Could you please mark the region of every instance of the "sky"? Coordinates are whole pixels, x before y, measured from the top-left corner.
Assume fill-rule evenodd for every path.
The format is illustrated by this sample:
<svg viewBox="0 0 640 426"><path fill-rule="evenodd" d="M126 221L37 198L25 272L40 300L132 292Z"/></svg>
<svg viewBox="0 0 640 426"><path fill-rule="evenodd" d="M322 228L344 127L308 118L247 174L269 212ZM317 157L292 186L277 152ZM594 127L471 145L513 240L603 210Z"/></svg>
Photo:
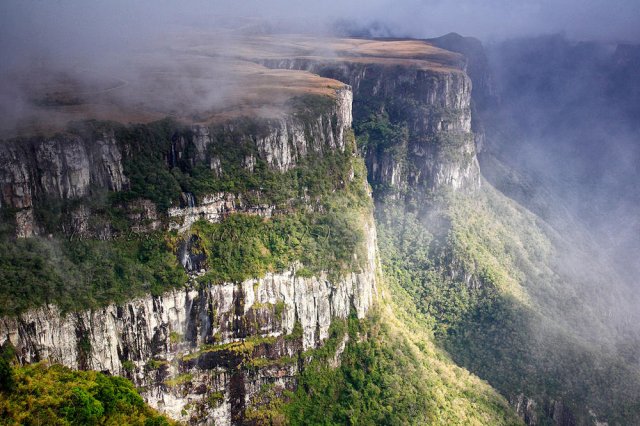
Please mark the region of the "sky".
<svg viewBox="0 0 640 426"><path fill-rule="evenodd" d="M375 21L391 31L390 35L430 38L454 31L466 35L474 36L486 41L544 33L565 32L570 39L596 39L606 41L640 41L640 1L636 0L336 0L319 1L271 0L244 0L230 1L208 0L175 1L161 0L1 0L0 5L0 50L5 68L20 59L31 55L54 51L57 55L98 54L106 50L118 50L131 48L143 42L158 39L168 32L178 30L182 27L209 28L225 24L232 16L246 16L264 19L274 28L294 32L311 30L321 32L330 31L331 23L340 20L366 25Z"/></svg>

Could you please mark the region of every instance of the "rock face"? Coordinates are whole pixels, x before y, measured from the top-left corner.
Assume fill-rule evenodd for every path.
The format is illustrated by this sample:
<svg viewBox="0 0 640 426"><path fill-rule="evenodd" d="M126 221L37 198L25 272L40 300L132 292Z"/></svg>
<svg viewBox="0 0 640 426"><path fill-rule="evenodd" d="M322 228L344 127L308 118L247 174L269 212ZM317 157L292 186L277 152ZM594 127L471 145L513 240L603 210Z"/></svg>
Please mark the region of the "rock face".
<svg viewBox="0 0 640 426"><path fill-rule="evenodd" d="M0 321L0 343L10 339L23 362L48 360L76 368L104 370L131 378L142 389L145 400L174 417L195 424L238 424L266 384L292 390L295 386L295 376L302 366L301 351L319 346L326 337L333 318L345 318L353 312L361 319L374 301L376 292L376 235L371 216L365 226L366 260L362 269L331 280L330 270L313 277L296 275L296 264L283 272L248 281L175 290L158 297L151 296L97 310L63 315L52 305ZM174 131L163 159L166 170L205 165L216 177L223 175L228 164L221 146L252 146L233 166L251 174L264 165L273 171L287 172L306 159L320 157L325 153L346 150L346 136L352 127L352 100L356 103L359 124L371 116L378 120L385 116L399 136L391 146L374 142L362 148L371 185L390 189L394 198L411 191L473 191L481 184L471 124L471 81L462 69L426 67L412 63L297 58L260 60L267 67L306 70L352 85L336 90L331 107L312 108L255 124L234 120L210 126L194 125ZM10 141L0 146L0 183L2 204L16 211L17 233L23 238L40 232L34 212L35 203L49 199L78 200L62 227L64 234L86 238L114 238L110 224L95 220L91 207L81 202L95 190L124 191L136 182L126 176L126 161L133 152L131 141L119 140L109 131L97 139L72 134L27 141ZM136 223L132 231L172 230L185 234L197 219L216 222L231 213L241 211L267 216L279 213L274 205L247 202L247 195L216 191L199 197L184 192L162 215L152 201L137 198L123 206L126 216ZM194 277L199 271L186 248L183 266Z"/></svg>
<svg viewBox="0 0 640 426"><path fill-rule="evenodd" d="M170 208L168 212L169 220L169 229L184 232L189 230L192 224L198 220L203 219L213 223L217 223L222 219L232 213L239 212L254 214L264 217L271 217L276 210L276 206L265 204L253 204L246 202L242 196L222 192L208 195L204 197L196 204L196 201L191 194L185 194L184 198L188 200L183 207L178 207Z"/></svg>
<svg viewBox="0 0 640 426"><path fill-rule="evenodd" d="M88 311L62 316L55 306L47 306L14 318L0 320L0 342L10 340L17 349L21 362L52 361L74 368L99 370L126 376L145 389L143 395L149 403L177 419L188 420L194 424L215 420L215 424L231 424L241 419L244 410L264 385L276 383L285 388L294 389L300 351L317 347L327 337L332 318L346 318L352 311L362 319L375 299L376 240L374 226L369 224L367 233L368 260L362 271L330 281L325 274L309 278L297 277L295 269L236 284L211 285L203 288L171 291L159 297L147 297L93 311Z"/></svg>
<svg viewBox="0 0 640 426"><path fill-rule="evenodd" d="M465 70L473 82L473 100L480 105L480 109L485 109L491 106L495 106L498 101L498 96L495 82L487 56L481 41L473 37L464 37L456 33L450 33L443 36L429 40L429 42L446 50L463 54L465 59L466 65Z"/></svg>
<svg viewBox="0 0 640 426"><path fill-rule="evenodd" d="M78 207L86 197L102 191L118 192L129 189L131 183L125 173L125 161L134 154L136 141L118 140L113 129L97 133L85 131L61 134L48 138L15 139L0 143L0 206L16 211L17 236L27 237L41 233L42 224L37 222L34 207L52 202L66 202L79 199L72 211L67 211L63 229L66 234L88 238L111 238L115 233L103 222L91 228L88 218L94 214L87 205ZM221 144L230 143L255 147L254 152L241 160L243 167L251 173L259 160L275 171L284 172L294 167L309 155L321 156L326 153L345 150L345 133L351 129L352 117L352 92L348 86L335 90L330 102L307 114L291 113L275 118L254 122L231 120L218 125L176 126L169 149L165 152L167 170L182 165L196 166L204 163L219 176L224 171L219 152ZM263 206L249 206L237 199L236 204L243 206L238 211L267 208ZM207 205L220 194L215 193L203 198L203 204ZM177 202L169 216L190 216L179 212ZM134 226L139 230L146 229L148 224L142 222ZM137 204L149 200L136 200L132 202L134 211ZM196 207L185 202L182 207ZM132 210L132 206L126 205L124 210ZM133 133L134 140L139 135Z"/></svg>
<svg viewBox="0 0 640 426"><path fill-rule="evenodd" d="M471 83L465 73L444 73L407 69L402 73L392 70L380 69L373 72L366 72L360 84L360 94L369 104L379 101L381 105L379 113L388 111L390 123L405 123L406 137L396 149L392 150L383 145L376 145L365 148L365 156L372 184L387 186L400 190L411 188L421 188L431 191L473 189L479 186L479 169L475 155L475 148L471 130L471 114L470 105ZM392 99L382 104L381 99Z"/></svg>
<svg viewBox="0 0 640 426"><path fill-rule="evenodd" d="M279 171L285 171L291 169L302 158L311 153L321 154L327 150L344 150L344 132L351 127L352 119L351 107L353 99L351 90L337 90L337 97L336 108L332 111L332 115L320 115L305 123L297 118L279 120L272 125L268 133L256 141L259 154L273 168Z"/></svg>
<svg viewBox="0 0 640 426"><path fill-rule="evenodd" d="M247 408L252 407L265 386L277 385L279 389L295 389L297 375L303 364L302 351L318 347L327 338L331 321L354 314L363 319L376 297L376 234L371 215L363 223L366 258L359 269L338 277L329 270L311 277L296 264L282 272L239 283L199 285L196 281L199 271L186 244L176 254L191 277L184 289L170 291L158 297L149 296L96 310L64 314L53 304L14 317L0 319L0 343L12 342L22 363L49 361L73 368L99 370L128 377L134 381L150 404L173 417L194 424L241 424ZM30 237L41 231L34 212L40 202L67 203L57 230L70 238L113 238L118 236L108 219L97 215L90 201L95 192L103 194L129 190L134 179L126 176L128 158L135 154L137 140L115 137L125 133L117 131L102 132L100 138L86 135L91 132L68 133L45 139L13 140L0 144L0 198L3 208L14 210L18 237ZM351 129L352 93L347 86L337 90L334 97L310 108L278 118L260 121L232 120L209 126L196 125L177 128L167 141L163 166L170 170L180 166L207 167L219 178L225 167L240 167L250 174L260 165L280 174L298 166L306 157L346 151L346 135ZM260 190L241 193L215 192L199 197L184 192L164 213L149 199L124 200L115 206L134 225L126 232L176 231L187 236L194 221L219 222L231 213L242 212L268 217L288 212L260 202ZM236 163L231 162L219 146L248 146ZM314 208L310 200L299 199L307 211Z"/></svg>
<svg viewBox="0 0 640 426"><path fill-rule="evenodd" d="M123 171L122 154L112 132L105 132L101 137L88 139L69 134L62 134L46 139L15 140L0 144L0 205L22 210L18 231L18 235L26 237L35 233L37 227L33 220L32 208L36 199L76 199L88 195L91 187L99 187L114 191L120 191L129 183Z"/></svg>
<svg viewBox="0 0 640 426"><path fill-rule="evenodd" d="M246 128L243 121L230 121L210 128L202 125L193 125L188 133L176 135L168 161L171 166L175 166L181 160L188 157L192 164L207 162L212 170L221 168L220 158L210 155L211 146L225 139L233 139L239 144L250 143L256 147L255 155L266 162L271 169L283 172L291 169L309 154L321 155L327 152L344 150L344 133L352 127L352 105L353 97L351 89L346 86L336 90L330 107L320 107L313 115L294 112L281 117L265 120L257 125ZM251 169L256 160L248 157L243 160L246 168Z"/></svg>
<svg viewBox="0 0 640 426"><path fill-rule="evenodd" d="M572 426L580 424L592 424L598 426L607 426L608 423L599 421L595 413L589 409L588 419L577 419L572 412L572 409L559 400L546 400L541 404L527 397L523 394L519 394L518 396L512 399L511 403L519 416L524 420L525 424L532 426L551 423L555 425L562 426Z"/></svg>
<svg viewBox="0 0 640 426"><path fill-rule="evenodd" d="M485 50L480 40L472 37L464 37L454 32L428 41L433 44L446 50L463 54L466 62L465 70L473 82L472 100L471 104L472 114L472 119L471 123L477 151L482 152L485 143L484 114L489 114L499 106L499 98L494 76Z"/></svg>
<svg viewBox="0 0 640 426"><path fill-rule="evenodd" d="M353 62L346 60L321 60L304 58L290 59L268 59L260 62L269 67L305 70L346 82L353 87L356 118L358 122L367 121L369 114L387 115L390 123L404 128L405 134L392 144L393 148L386 144L374 144L364 147L363 152L367 165L370 183L375 187L389 187L399 192L419 188L429 191L450 190L474 190L480 186L480 175L474 138L471 127L471 81L462 69L448 69L426 68L414 65L395 65Z"/></svg>

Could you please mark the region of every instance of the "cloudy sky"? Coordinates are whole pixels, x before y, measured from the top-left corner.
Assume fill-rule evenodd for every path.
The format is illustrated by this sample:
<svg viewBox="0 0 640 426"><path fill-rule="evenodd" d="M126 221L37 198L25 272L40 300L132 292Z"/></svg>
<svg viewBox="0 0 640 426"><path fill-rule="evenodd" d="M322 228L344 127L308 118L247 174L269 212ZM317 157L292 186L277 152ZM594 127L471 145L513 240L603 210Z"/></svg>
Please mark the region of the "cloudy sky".
<svg viewBox="0 0 640 426"><path fill-rule="evenodd" d="M163 0L1 0L0 5L0 46L3 62L34 52L54 50L58 53L90 51L98 52L104 49L125 49L145 40L156 39L165 33L185 26L197 28L216 27L235 16L248 16L267 20L274 27L287 31L326 31L335 20L347 20L363 26L376 21L398 36L433 37L453 31L487 40L497 40L508 37L564 31L569 38L614 41L640 41L640 0L341 0L311 1L289 0L242 0L230 1L208 0L175 1Z"/></svg>

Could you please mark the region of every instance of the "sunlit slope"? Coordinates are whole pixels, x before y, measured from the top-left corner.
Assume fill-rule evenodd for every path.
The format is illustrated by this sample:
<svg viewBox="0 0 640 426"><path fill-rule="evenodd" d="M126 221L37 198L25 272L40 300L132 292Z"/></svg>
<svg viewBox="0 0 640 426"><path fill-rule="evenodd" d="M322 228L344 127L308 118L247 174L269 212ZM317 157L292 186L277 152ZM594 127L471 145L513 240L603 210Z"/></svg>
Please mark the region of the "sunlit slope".
<svg viewBox="0 0 640 426"><path fill-rule="evenodd" d="M427 320L415 307L410 298L395 279L389 279L381 288L384 299L377 308L365 321L349 320L346 324L338 323L332 328L330 340L323 349L313 354L312 361L302 373L298 389L289 402L280 408L284 418L292 424L382 424L415 425L516 425L523 424L505 399L488 384L454 363L448 355L436 345ZM265 419L267 412L254 413L255 418ZM334 363L340 358L340 366Z"/></svg>
<svg viewBox="0 0 640 426"><path fill-rule="evenodd" d="M457 363L485 379L511 401L527 419L536 418L543 423L552 419L585 424L605 418L613 424L632 424L638 421L638 396L640 392L640 372L619 356L614 347L608 346L595 337L613 331L598 312L598 304L592 302L598 293L604 298L607 288L595 285L606 282L606 277L590 277L591 282L558 264L566 255L568 240L561 238L542 221L484 182L478 193L446 196L434 202L428 215L414 214L386 203L378 213L379 235L382 260L386 273L394 277L411 296L418 309L430 319L438 341ZM597 270L597 259L592 259L591 271Z"/></svg>

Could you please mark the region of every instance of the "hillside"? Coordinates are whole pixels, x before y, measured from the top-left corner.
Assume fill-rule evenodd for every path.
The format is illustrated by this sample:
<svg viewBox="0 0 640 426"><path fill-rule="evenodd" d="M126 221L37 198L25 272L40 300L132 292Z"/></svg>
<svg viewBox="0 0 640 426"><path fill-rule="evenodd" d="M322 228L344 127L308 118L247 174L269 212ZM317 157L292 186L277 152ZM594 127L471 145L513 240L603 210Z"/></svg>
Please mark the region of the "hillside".
<svg viewBox="0 0 640 426"><path fill-rule="evenodd" d="M162 58L137 55L138 79L129 71L108 81L64 74L59 81L31 87L34 109L1 144L3 202L2 307L1 335L16 348L16 361L23 364L45 360L74 368L106 371L132 379L147 402L177 420L193 423L237 424L284 415L289 422L300 424L308 407L303 389L313 389L330 370L336 379L349 370L359 376L364 355L381 371L354 394L348 380L334 390L348 398L405 378L414 384L410 394L398 387L382 394L379 402L360 395L362 414L399 422L414 411L417 420L461 419L516 421L503 398L459 367L431 343L428 332L418 341L406 331L377 292L385 286L378 270L371 197L351 126L351 89L343 83L304 71L273 69L268 62L291 48L291 40L243 40L247 49L210 53L206 43L191 44L180 53L170 52L186 68L175 70ZM424 96L437 89L435 101L464 97L439 84L449 78L468 86L458 56L417 41L334 40L332 45L352 70L376 69L385 72L400 69L426 77ZM295 43L306 55L323 42L302 38ZM275 50L272 55L251 55L257 45ZM419 376L409 377L401 366L414 363ZM278 398L291 408L271 411ZM317 55L303 59L321 63L330 57ZM402 357L388 356L398 344ZM388 407L404 399L405 409ZM416 377L429 378L430 387ZM380 412L365 407L386 407Z"/></svg>
<svg viewBox="0 0 640 426"><path fill-rule="evenodd" d="M113 69L77 72L41 69L16 77L29 106L20 117L4 121L0 153L0 341L16 355L8 357L18 377L36 374L49 384L75 374L73 380L105 381L98 373L72 373L68 369L100 371L131 380L148 405L174 420L190 424L558 424L633 424L639 421L640 370L606 338L616 326L602 308L626 296L609 291L606 283L617 276L607 263L590 257L598 250L570 228L561 229L532 205L520 204L517 195L531 189L515 178L517 170L490 151L478 162L480 145L496 146L489 116L495 98L480 43L454 35L432 40L329 38L289 35L242 35L232 32L186 32L174 39L170 49L135 53ZM23 399L24 387L0 392L0 407ZM68 402L32 407L34 419L50 408L63 419ZM132 416L156 416L137 402ZM97 424L110 422L95 410ZM540 193L539 205L552 201Z"/></svg>

